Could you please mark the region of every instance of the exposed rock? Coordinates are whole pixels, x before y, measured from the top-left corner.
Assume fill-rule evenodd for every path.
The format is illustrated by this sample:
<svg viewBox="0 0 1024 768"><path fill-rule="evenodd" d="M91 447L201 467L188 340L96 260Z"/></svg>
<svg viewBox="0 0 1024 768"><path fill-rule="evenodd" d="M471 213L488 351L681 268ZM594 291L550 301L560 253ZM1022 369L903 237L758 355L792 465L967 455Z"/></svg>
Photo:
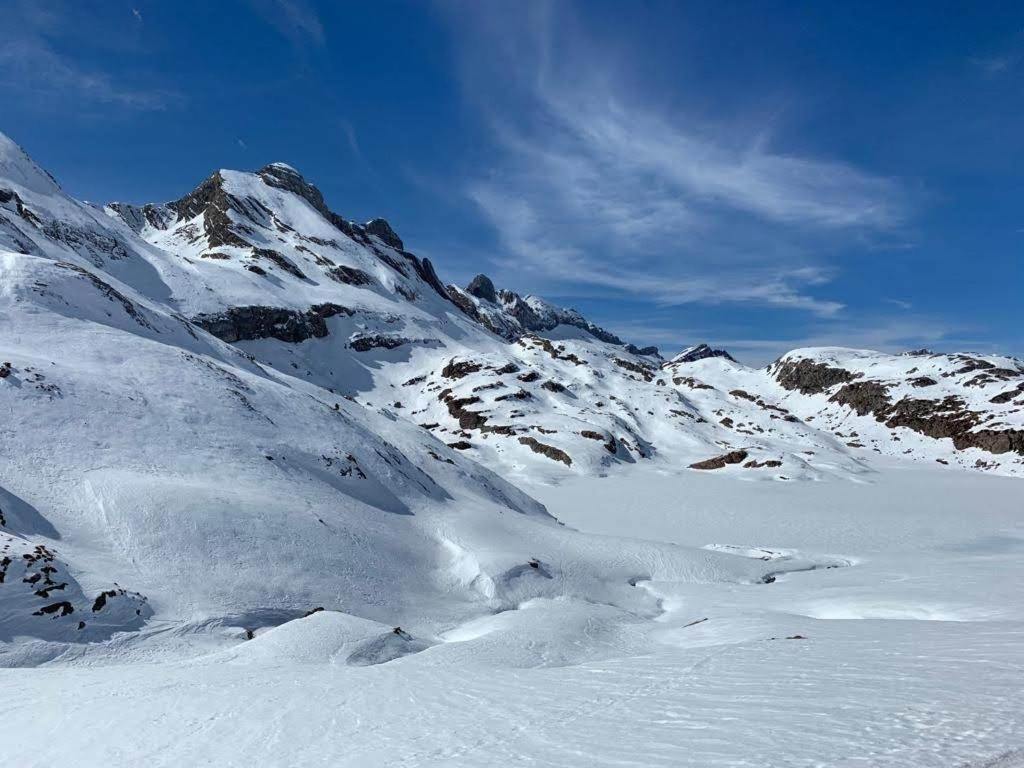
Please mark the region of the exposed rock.
<svg viewBox="0 0 1024 768"><path fill-rule="evenodd" d="M276 307L254 306L232 307L222 312L202 314L192 318L192 322L222 340L231 343L239 341L272 338L297 344L310 338L323 338L329 334L325 319L341 314L352 315L352 310L335 304L326 303L314 306L305 312Z"/></svg>
<svg viewBox="0 0 1024 768"><path fill-rule="evenodd" d="M817 363L809 359L804 358L797 361L783 359L778 361L774 365L774 376L781 386L789 390L798 390L803 394L817 394L825 391L838 384L847 383L861 376L839 368L831 367L823 363Z"/></svg>
<svg viewBox="0 0 1024 768"><path fill-rule="evenodd" d="M995 404L1003 404L1009 402L1019 395L1024 393L1024 382L1022 382L1016 389L1003 392L991 398L988 402Z"/></svg>
<svg viewBox="0 0 1024 768"><path fill-rule="evenodd" d="M927 387L936 385L938 382L934 379L927 376L920 376L909 380L909 383L913 386L919 388Z"/></svg>
<svg viewBox="0 0 1024 768"><path fill-rule="evenodd" d="M479 371L482 369L482 365L476 362L463 360L456 361L456 358L452 358L441 371L441 375L446 378L453 379L460 379L466 376Z"/></svg>
<svg viewBox="0 0 1024 768"><path fill-rule="evenodd" d="M560 393L566 391L566 387L559 383L552 380L547 380L540 386L544 389L556 393Z"/></svg>
<svg viewBox="0 0 1024 768"><path fill-rule="evenodd" d="M951 438L956 449L978 448L995 454L1014 452L1024 455L1024 430L1015 429L1005 430L982 429L974 431L981 418L980 414L967 409L963 400L956 396L948 396L940 401L905 398L877 417L880 421L884 418L887 427L905 427L936 439Z"/></svg>
<svg viewBox="0 0 1024 768"><path fill-rule="evenodd" d="M405 337L400 336L376 334L355 334L350 338L349 346L357 352L366 352L372 349L379 348L391 350L413 342L413 340Z"/></svg>
<svg viewBox="0 0 1024 768"><path fill-rule="evenodd" d="M634 355L641 356L660 357L658 347L653 345L640 348L628 342L624 347L625 351Z"/></svg>
<svg viewBox="0 0 1024 768"><path fill-rule="evenodd" d="M493 303L497 303L497 295L493 283L486 275L478 274L473 279L466 288L466 292L477 297Z"/></svg>
<svg viewBox="0 0 1024 768"><path fill-rule="evenodd" d="M888 387L874 381L859 381L845 385L829 398L830 402L835 402L852 408L857 414L862 416L882 411L889 406Z"/></svg>
<svg viewBox="0 0 1024 768"><path fill-rule="evenodd" d="M384 218L374 218L364 225L366 232L378 238L387 245L398 250L404 250L404 246L403 242Z"/></svg>
<svg viewBox="0 0 1024 768"><path fill-rule="evenodd" d="M717 357L721 357L734 362L736 362L727 351L719 349L713 349L709 345L702 343L684 350L670 360L665 365L694 362L699 360Z"/></svg>
<svg viewBox="0 0 1024 768"><path fill-rule="evenodd" d="M689 468L701 470L710 470L723 468L728 465L741 463L748 458L748 452L744 450L737 450L719 456L691 464Z"/></svg>
<svg viewBox="0 0 1024 768"><path fill-rule="evenodd" d="M645 381L649 382L653 380L653 375L650 369L645 366L622 358L614 357L612 359L613 363L621 368L640 375Z"/></svg>
<svg viewBox="0 0 1024 768"><path fill-rule="evenodd" d="M714 389L712 386L707 384L692 377L673 377L672 381L676 386L684 385L691 389L698 390L710 390Z"/></svg>
<svg viewBox="0 0 1024 768"><path fill-rule="evenodd" d="M745 468L776 468L782 466L782 461L771 459L760 462L756 460L751 460L742 465Z"/></svg>
<svg viewBox="0 0 1024 768"><path fill-rule="evenodd" d="M306 279L305 274L292 262L282 254L272 249L259 248L253 247L252 252L254 257L270 261L283 270L300 279Z"/></svg>
<svg viewBox="0 0 1024 768"><path fill-rule="evenodd" d="M373 282L373 279L365 272L359 269L341 265L337 265L326 270L326 274L334 280L338 282L355 286L367 285Z"/></svg>
<svg viewBox="0 0 1024 768"><path fill-rule="evenodd" d="M533 395L529 392L520 388L519 390L495 398L495 401L521 400L529 400L533 398Z"/></svg>
<svg viewBox="0 0 1024 768"><path fill-rule="evenodd" d="M593 430L583 430L579 433L584 437L593 440L602 441L606 450L613 455L617 452L617 444L615 438Z"/></svg>
<svg viewBox="0 0 1024 768"><path fill-rule="evenodd" d="M531 437L518 437L519 443L528 446L536 453L544 455L556 461L560 461L568 466L572 465L572 459L566 452L555 447L542 443Z"/></svg>

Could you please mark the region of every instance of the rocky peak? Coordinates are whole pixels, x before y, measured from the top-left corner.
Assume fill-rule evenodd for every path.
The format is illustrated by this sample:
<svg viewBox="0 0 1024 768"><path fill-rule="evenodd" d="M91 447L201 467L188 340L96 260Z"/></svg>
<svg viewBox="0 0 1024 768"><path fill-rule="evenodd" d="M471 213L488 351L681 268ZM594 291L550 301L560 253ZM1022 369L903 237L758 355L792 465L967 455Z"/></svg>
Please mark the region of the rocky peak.
<svg viewBox="0 0 1024 768"><path fill-rule="evenodd" d="M492 303L497 303L497 297L495 288L493 282L485 274L477 274L466 288L466 292L478 298L483 299Z"/></svg>
<svg viewBox="0 0 1024 768"><path fill-rule="evenodd" d="M734 358L725 350L712 348L706 344L702 343L691 347L684 350L670 360L667 364L682 363L686 363L709 358L717 357L721 357L736 363Z"/></svg>
<svg viewBox="0 0 1024 768"><path fill-rule="evenodd" d="M382 218L375 218L365 223L364 228L367 233L378 238L387 245L398 250L404 250L404 243L386 220Z"/></svg>

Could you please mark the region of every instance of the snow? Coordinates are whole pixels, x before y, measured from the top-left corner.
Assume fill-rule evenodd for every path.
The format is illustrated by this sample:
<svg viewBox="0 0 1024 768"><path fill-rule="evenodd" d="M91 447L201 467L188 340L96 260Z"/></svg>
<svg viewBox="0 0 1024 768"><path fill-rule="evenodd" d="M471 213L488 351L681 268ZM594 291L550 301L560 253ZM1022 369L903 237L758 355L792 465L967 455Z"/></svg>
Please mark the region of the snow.
<svg viewBox="0 0 1024 768"><path fill-rule="evenodd" d="M758 371L722 357L660 363L593 336L584 317L531 296L522 301L554 326L509 343L444 299L406 255L349 225L351 237L301 195L267 184L259 174L220 171L229 225L251 245L213 244L204 213L180 221L175 207L97 209L69 198L11 142L0 135L0 192L0 235L0 712L6 762L17 766L119 765L1000 766L1021 765L1024 541L1020 453L993 454L883 423L834 400L839 384L810 394L782 386L777 367ZM785 357L843 369L855 381L883 384L891 398L960 398L984 426L1020 427L1019 361L999 356L891 355L831 348L797 350ZM325 302L345 308L325 320L326 335L291 343L271 336L226 344L187 319L244 305L305 312ZM376 334L410 340L392 349L355 350L351 338ZM731 451L746 451L744 462L705 472L688 465ZM503 307L474 300L499 329L516 326ZM360 269L370 282L354 285L328 277L334 266ZM258 252L271 249L303 275Z"/></svg>
<svg viewBox="0 0 1024 768"><path fill-rule="evenodd" d="M563 596L530 598L511 610L461 621L415 646L393 633L391 626L326 611L258 632L254 640L220 636L221 647L184 659L180 647L154 633L150 656L133 645L56 660L40 668L8 671L0 677L8 759L19 765L193 764L483 766L498 764L580 765L974 766L1019 764L1024 727L1020 718L1024 603L1019 594L1024 533L1013 479L922 468L880 474L872 484L838 480L790 485L740 483L725 476L662 474L640 467L600 481L573 479L560 486L532 488L558 517L630 548L638 534L651 541L741 546L733 557L774 571L785 558L849 566L790 572L770 584L708 581L658 573L632 590L658 600L649 613ZM589 547L582 537L549 565L557 568Z"/></svg>

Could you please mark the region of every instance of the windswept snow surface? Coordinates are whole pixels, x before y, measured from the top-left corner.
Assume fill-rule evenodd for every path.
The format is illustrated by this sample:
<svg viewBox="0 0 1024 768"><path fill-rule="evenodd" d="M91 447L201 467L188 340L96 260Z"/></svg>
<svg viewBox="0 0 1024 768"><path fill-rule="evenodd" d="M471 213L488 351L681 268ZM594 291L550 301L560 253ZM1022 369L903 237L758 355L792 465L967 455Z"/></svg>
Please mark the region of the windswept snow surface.
<svg viewBox="0 0 1024 768"><path fill-rule="evenodd" d="M629 348L576 313L476 283L475 294L449 290L382 219L356 225L329 211L316 188L282 163L251 173L220 171L178 201L155 206L93 206L71 199L12 142L0 135L0 752L11 766L398 766L1013 766L1024 756L1024 484L1024 362L1004 357L917 352L898 356L846 349L795 350L765 371L748 368L704 346L664 362L654 351Z"/></svg>
<svg viewBox="0 0 1024 768"><path fill-rule="evenodd" d="M568 535L543 554L539 565L488 576L470 552L450 542L438 563L457 581L475 583L483 595L522 591L501 610L480 604L476 615L402 627L409 640L385 624L327 611L258 631L250 641L228 626L157 624L144 638L66 654L38 668L6 670L0 678L5 755L13 765L76 765L627 766L1019 766L1024 736L1022 677L1024 670L1024 539L1018 479L886 465L866 483L835 479L801 484L742 482L727 476L661 474L640 468L616 477L531 489L555 515L595 535ZM595 559L605 561L607 578L624 584L613 600L536 588ZM724 558L753 567L728 573L708 567ZM697 551L717 558L694 571Z"/></svg>

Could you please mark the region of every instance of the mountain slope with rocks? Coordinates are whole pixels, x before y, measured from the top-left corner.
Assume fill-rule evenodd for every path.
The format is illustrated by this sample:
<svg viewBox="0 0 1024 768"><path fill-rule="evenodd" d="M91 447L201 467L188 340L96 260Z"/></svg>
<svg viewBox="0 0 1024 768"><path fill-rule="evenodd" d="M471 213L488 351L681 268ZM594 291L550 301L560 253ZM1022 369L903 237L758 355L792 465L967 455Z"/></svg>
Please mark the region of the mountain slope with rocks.
<svg viewBox="0 0 1024 768"><path fill-rule="evenodd" d="M95 206L71 198L14 143L0 134L0 690L5 756L16 765L494 765L498 764L730 766L751 758L766 764L1012 765L1022 738L1020 685L1006 671L1020 668L1022 526L1017 476L1024 474L1024 362L996 355L876 352L838 348L796 349L763 370L744 366L724 350L697 343L670 357L632 345L573 310L496 287L482 274L463 289L447 283L382 218L356 223L330 210L318 189L292 167L276 162L255 172L217 171L184 197L161 204Z"/></svg>

